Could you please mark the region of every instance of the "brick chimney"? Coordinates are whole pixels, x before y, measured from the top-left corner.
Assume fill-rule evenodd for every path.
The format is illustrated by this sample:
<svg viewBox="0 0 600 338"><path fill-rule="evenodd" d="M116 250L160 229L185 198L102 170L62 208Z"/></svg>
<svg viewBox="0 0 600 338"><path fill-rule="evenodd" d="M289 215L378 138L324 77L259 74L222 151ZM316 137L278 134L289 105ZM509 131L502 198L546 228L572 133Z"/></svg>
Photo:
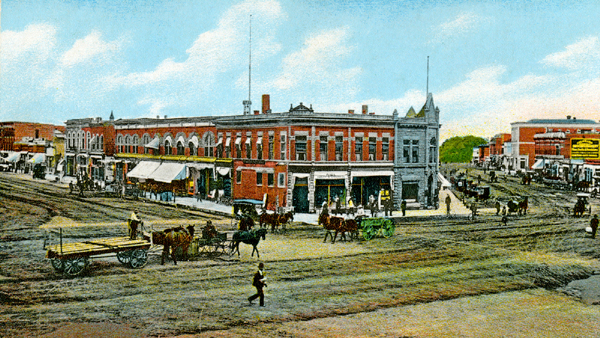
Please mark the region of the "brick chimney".
<svg viewBox="0 0 600 338"><path fill-rule="evenodd" d="M349 114L354 114L354 110L350 110L349 108L348 113Z"/></svg>
<svg viewBox="0 0 600 338"><path fill-rule="evenodd" d="M254 110L254 115L259 115L259 110Z"/></svg>
<svg viewBox="0 0 600 338"><path fill-rule="evenodd" d="M271 113L270 104L270 95L268 94L263 94L262 97L262 112L263 114L267 114Z"/></svg>
<svg viewBox="0 0 600 338"><path fill-rule="evenodd" d="M368 114L368 105L362 105L362 114L364 115Z"/></svg>

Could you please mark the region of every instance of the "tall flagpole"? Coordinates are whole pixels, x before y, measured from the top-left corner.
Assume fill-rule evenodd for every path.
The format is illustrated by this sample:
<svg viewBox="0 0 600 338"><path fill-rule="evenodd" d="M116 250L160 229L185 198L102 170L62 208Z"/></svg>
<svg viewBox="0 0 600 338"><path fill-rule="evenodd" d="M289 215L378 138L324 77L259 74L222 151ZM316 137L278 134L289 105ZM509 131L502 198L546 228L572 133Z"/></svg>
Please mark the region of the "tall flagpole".
<svg viewBox="0 0 600 338"><path fill-rule="evenodd" d="M429 56L427 56L427 76L426 93L426 99L427 99L429 92L428 88L429 80Z"/></svg>

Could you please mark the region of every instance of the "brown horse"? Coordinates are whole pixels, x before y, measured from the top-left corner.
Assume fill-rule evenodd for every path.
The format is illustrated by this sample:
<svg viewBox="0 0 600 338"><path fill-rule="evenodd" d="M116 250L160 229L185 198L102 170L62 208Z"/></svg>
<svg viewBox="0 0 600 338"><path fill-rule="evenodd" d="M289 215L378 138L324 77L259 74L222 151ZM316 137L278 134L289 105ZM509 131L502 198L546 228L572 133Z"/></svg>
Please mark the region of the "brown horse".
<svg viewBox="0 0 600 338"><path fill-rule="evenodd" d="M186 230L182 227L178 227L174 228L169 228L159 232L152 232L152 240L154 244L163 245L163 251L161 257L161 264L164 264L165 259L171 252L171 256L175 265L177 265L177 257L176 252L178 248L182 249L182 258L187 260L187 256L188 248L192 240L192 238Z"/></svg>
<svg viewBox="0 0 600 338"><path fill-rule="evenodd" d="M275 230L279 225L279 217L281 216L276 213L271 214L266 212L263 212L259 217L259 224L261 228L265 228L267 224L271 225L271 229L273 233Z"/></svg>
<svg viewBox="0 0 600 338"><path fill-rule="evenodd" d="M319 225L323 225L323 226L326 231L325 237L323 242L326 242L327 238L331 237L333 243L335 243L338 233L341 232L343 237L345 238L343 230L343 226L344 220L342 217L331 216L327 214L322 214L319 218Z"/></svg>

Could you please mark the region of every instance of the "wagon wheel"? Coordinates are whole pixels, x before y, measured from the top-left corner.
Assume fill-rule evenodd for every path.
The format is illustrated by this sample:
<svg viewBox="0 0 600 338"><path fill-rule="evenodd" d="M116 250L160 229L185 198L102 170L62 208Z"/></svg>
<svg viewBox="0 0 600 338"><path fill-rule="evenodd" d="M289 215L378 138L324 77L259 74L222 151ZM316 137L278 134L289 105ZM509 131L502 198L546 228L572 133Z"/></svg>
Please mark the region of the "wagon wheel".
<svg viewBox="0 0 600 338"><path fill-rule="evenodd" d="M147 261L147 250L143 249L136 249L131 252L129 265L133 268L140 268L146 265Z"/></svg>
<svg viewBox="0 0 600 338"><path fill-rule="evenodd" d="M392 237L395 231L395 226L394 222L390 220L386 220L382 226L381 230L382 232L383 237L387 238Z"/></svg>
<svg viewBox="0 0 600 338"><path fill-rule="evenodd" d="M130 250L126 250L128 251L120 251L116 253L117 258L121 264L129 264L131 260L131 255L132 251Z"/></svg>
<svg viewBox="0 0 600 338"><path fill-rule="evenodd" d="M369 240L373 238L376 234L377 231L369 224L369 225L364 226L362 230L363 238L368 241Z"/></svg>
<svg viewBox="0 0 600 338"><path fill-rule="evenodd" d="M51 261L51 263L56 272L63 272L64 268L64 262L62 259L56 258L52 258Z"/></svg>
<svg viewBox="0 0 600 338"><path fill-rule="evenodd" d="M80 257L78 258L72 259L68 259L64 260L64 265L63 263L64 268L63 270L65 274L72 276L75 276L80 274L88 265L88 258L86 257Z"/></svg>

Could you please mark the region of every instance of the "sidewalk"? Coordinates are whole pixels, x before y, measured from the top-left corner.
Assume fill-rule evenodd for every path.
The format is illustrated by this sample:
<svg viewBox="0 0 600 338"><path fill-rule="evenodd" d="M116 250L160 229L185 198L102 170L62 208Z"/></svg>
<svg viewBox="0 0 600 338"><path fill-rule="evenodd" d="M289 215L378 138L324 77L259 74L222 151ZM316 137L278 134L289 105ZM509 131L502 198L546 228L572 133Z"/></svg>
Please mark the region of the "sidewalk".
<svg viewBox="0 0 600 338"><path fill-rule="evenodd" d="M446 207L444 202L447 195L450 195L452 201L451 206L451 216L456 217L467 217L471 213L450 190L445 189L441 191L439 196L440 204L440 208L436 209L406 210L406 216L403 217L401 211L393 211L391 216L392 218L405 219L429 217L446 217ZM162 201L164 203L172 203L189 207L196 209L228 216L233 216L233 210L232 206L221 204L206 200L197 201L194 197L176 197L175 202L169 201L170 202ZM296 213L294 216L294 222L303 222L309 224L318 224L318 213ZM384 217L384 212L379 212L376 217ZM370 216L369 211L366 215Z"/></svg>

